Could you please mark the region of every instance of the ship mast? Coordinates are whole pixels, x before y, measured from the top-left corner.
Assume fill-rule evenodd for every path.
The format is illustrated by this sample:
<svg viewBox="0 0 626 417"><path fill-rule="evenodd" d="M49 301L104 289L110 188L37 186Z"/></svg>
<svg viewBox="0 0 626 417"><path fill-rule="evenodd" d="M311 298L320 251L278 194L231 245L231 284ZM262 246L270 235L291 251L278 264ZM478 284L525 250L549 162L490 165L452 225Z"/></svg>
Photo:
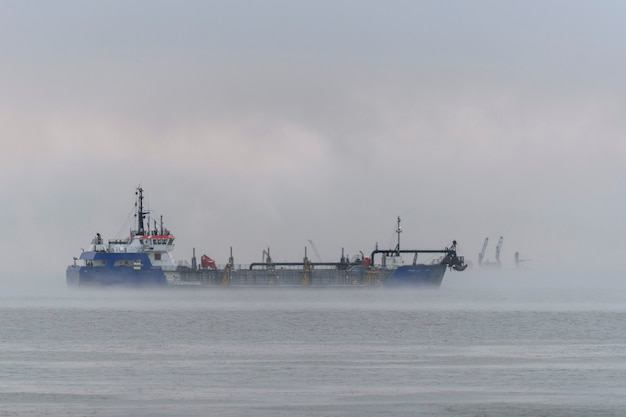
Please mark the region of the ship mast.
<svg viewBox="0 0 626 417"><path fill-rule="evenodd" d="M138 217L137 222L137 226L138 226L136 234L139 235L145 235L144 223L144 219L147 212L143 212L143 190L141 186L137 187L136 195L138 196L135 204L137 208L136 216Z"/></svg>
<svg viewBox="0 0 626 417"><path fill-rule="evenodd" d="M400 233L402 232L400 224L400 218L398 215L397 222L397 227L396 231L397 235L397 243L396 250L398 253L399 255L400 247Z"/></svg>

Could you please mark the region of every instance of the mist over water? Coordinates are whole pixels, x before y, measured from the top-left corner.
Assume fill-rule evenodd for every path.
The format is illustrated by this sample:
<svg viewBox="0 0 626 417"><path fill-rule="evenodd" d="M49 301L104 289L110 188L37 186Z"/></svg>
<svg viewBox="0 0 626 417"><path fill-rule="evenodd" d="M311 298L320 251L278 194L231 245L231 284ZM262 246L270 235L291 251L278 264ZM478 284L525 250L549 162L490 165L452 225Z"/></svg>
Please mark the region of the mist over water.
<svg viewBox="0 0 626 417"><path fill-rule="evenodd" d="M90 307L114 308L128 303L146 308L176 308L203 309L207 308L282 309L304 308L319 309L438 309L485 309L494 308L507 309L520 308L553 309L624 308L626 297L626 273L618 270L602 269L558 270L552 269L514 268L481 268L473 267L463 272L447 271L440 288L398 289L381 287L349 288L252 288L248 287L172 288L109 288L83 289L67 288L63 279L52 280L46 277L15 281L8 281L1 287L5 302L38 305L48 302L52 305L65 304L69 307L76 303Z"/></svg>
<svg viewBox="0 0 626 417"><path fill-rule="evenodd" d="M59 286L14 290L0 296L0 316L3 328L1 365L4 375L0 393L0 415L79 415L114 416L130 415L235 416L425 416L436 415L459 416L556 416L621 415L626 406L623 378L626 374L626 287L615 277L605 275L584 279L525 271L490 271L489 275L477 270L466 273L447 273L440 290L402 290L381 288L299 289L265 288L196 288L75 290Z"/></svg>

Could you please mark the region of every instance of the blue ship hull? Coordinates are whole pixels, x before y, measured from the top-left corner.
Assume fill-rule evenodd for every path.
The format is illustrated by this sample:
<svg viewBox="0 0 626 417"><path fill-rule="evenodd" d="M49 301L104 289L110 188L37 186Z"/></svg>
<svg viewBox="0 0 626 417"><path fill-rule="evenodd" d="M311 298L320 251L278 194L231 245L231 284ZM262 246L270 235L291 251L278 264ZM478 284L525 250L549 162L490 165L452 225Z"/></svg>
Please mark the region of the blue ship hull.
<svg viewBox="0 0 626 417"><path fill-rule="evenodd" d="M446 271L447 266L444 264L435 264L431 265L420 264L416 265L399 266L389 277L383 284L386 287L420 286L424 286L439 287L441 284Z"/></svg>
<svg viewBox="0 0 626 417"><path fill-rule="evenodd" d="M66 271L67 285L72 287L93 286L161 286L167 284L165 274L161 267L153 267L146 253L118 253L96 252L84 252L79 259L87 261L87 265L70 265Z"/></svg>

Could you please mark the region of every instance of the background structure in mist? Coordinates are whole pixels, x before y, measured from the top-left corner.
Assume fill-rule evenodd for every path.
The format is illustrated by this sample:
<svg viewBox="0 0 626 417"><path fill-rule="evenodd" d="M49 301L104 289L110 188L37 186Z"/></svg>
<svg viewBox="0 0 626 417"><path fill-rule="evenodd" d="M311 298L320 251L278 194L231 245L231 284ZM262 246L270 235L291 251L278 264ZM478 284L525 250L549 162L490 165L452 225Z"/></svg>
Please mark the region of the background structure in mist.
<svg viewBox="0 0 626 417"><path fill-rule="evenodd" d="M192 248L225 264L232 245L237 263L257 261L268 246L277 261L301 259L310 238L325 261L338 260L342 248L351 255L394 244L395 216L402 216L404 247L441 248L458 239L462 253L474 263L485 236L491 239L488 256L492 258L497 237L504 235L503 262L511 268L515 250L533 261L533 267L592 269L597 265L622 271L625 202L626 64L626 6L618 2L533 2L363 1L273 2L137 1L129 2L7 1L0 3L0 45L3 52L0 69L1 213L3 268L1 279L35 278L64 282L64 269L98 231L107 239L127 236L136 185L142 184L154 216L164 215L166 225L177 237L177 259L190 259Z"/></svg>

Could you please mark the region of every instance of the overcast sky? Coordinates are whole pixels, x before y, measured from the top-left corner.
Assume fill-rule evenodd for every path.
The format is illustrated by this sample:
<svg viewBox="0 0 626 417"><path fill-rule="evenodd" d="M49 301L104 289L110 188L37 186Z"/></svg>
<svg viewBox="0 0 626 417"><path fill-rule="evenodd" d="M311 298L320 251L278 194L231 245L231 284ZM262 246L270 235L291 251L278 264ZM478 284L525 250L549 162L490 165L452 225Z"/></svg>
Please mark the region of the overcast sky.
<svg viewBox="0 0 626 417"><path fill-rule="evenodd" d="M37 277L64 285L66 267L98 231L107 239L127 236L136 186L143 185L150 210L177 236L176 259L189 260L193 248L225 264L232 246L237 264L260 261L263 249L270 247L274 260L299 261L311 239L324 262L338 259L343 248L349 256L394 244L395 217L401 216L403 248L443 248L458 239L462 254L474 264L485 237L492 239L487 256L492 259L497 238L504 235L503 262L512 268L514 251L531 260L534 267L611 268L622 271L626 231L626 3L619 1L257 1L4 1L0 2L0 187L3 268L0 279Z"/></svg>

